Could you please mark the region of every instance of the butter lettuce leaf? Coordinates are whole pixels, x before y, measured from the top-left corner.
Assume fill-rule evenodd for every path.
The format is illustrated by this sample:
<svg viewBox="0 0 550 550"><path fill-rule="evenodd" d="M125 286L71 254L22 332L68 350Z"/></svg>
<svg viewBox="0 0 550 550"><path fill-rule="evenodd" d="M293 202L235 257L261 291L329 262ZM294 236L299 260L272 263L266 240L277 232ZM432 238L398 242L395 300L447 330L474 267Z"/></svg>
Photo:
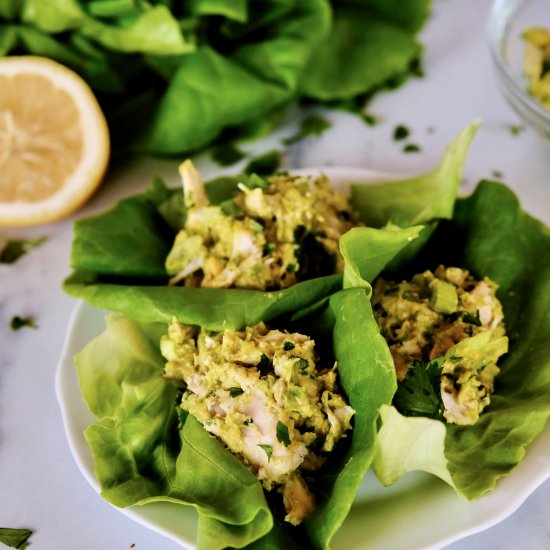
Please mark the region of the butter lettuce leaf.
<svg viewBox="0 0 550 550"><path fill-rule="evenodd" d="M346 2L323 0L266 0L259 2L248 0L193 0L182 3L171 0L156 1L42 0L0 1L0 55L32 54L51 58L65 64L84 77L97 96L108 120L114 148L120 151L130 149L160 154L190 153L229 133L239 136L257 135L262 128L273 129L281 113L305 94L308 98L331 99L374 93L389 77L405 75L412 59L418 55L420 48L415 36L427 17L428 0L417 0L397 9L393 1L387 5L377 0ZM348 49L349 38L353 39L353 50Z"/></svg>

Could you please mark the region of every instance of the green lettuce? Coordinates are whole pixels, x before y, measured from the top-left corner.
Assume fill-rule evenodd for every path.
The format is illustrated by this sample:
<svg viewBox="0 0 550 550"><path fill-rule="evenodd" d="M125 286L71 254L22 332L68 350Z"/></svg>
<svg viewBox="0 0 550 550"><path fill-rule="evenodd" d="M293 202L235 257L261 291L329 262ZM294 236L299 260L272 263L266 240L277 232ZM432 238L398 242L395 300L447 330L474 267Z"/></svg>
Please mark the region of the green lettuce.
<svg viewBox="0 0 550 550"><path fill-rule="evenodd" d="M244 547L275 548L284 540L287 547L327 548L330 540L349 512L357 489L374 456L374 444L379 406L390 402L396 386L395 375L390 353L377 328L365 289L350 289L333 294L321 315L303 319L291 328L315 335L329 347L321 347L330 363L333 357L338 361L340 383L355 411L353 432L341 443L316 480L317 509L299 528L283 525L272 513L259 483L247 468L190 416L176 413L177 387L162 378L164 361L159 352L159 337L168 327L163 323L141 323L120 315L109 316L106 331L91 342L76 356L75 362L84 398L98 421L86 429L86 437L92 449L97 477L103 497L119 507L165 501L194 506L199 513L198 548ZM222 324L224 311L220 310L218 324ZM181 312L175 305L173 312L178 318Z"/></svg>
<svg viewBox="0 0 550 550"><path fill-rule="evenodd" d="M135 1L131 0L30 0L20 1L0 0L0 55L27 54L49 57L75 70L90 84L107 116L115 147L120 150L128 147L158 154L172 154L193 151L220 137L224 131L239 135L257 133L265 123L270 128L290 103L302 96L333 100L372 93L389 79L408 74L411 61L421 52L416 35L428 15L429 0L417 0L395 11L378 0L355 2L331 2L327 0L266 0L259 2L248 0ZM347 46L346 35L350 29L354 30L352 51ZM338 79L325 74L337 69Z"/></svg>
<svg viewBox="0 0 550 550"><path fill-rule="evenodd" d="M374 470L384 482L391 483L407 471L418 469L435 473L454 486L458 493L468 499L478 498L494 488L498 479L508 474L522 459L528 446L544 428L550 413L550 229L524 212L512 191L497 182L482 181L471 196L457 200L452 219L441 222L428 243L405 270L407 274L435 268L439 264L465 267L478 277L488 276L499 284L498 296L503 306L507 334L510 340L509 352L499 364L501 371L495 381L495 394L477 423L471 426L444 425L435 420L404 417L390 408L383 410L378 452ZM417 433L413 439L405 435ZM431 442L422 446L418 441Z"/></svg>

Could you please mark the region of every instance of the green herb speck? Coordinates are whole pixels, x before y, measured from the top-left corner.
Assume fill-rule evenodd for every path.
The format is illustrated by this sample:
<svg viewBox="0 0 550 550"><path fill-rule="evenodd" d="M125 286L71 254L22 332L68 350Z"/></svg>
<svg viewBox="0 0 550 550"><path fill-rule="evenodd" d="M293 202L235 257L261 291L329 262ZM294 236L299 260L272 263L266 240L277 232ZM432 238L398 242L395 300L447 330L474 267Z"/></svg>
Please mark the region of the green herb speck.
<svg viewBox="0 0 550 550"><path fill-rule="evenodd" d="M8 240L3 250L0 251L0 263L5 263L9 264L13 263L26 253L40 245L46 240L46 237L39 237L41 238L27 239L18 239Z"/></svg>
<svg viewBox="0 0 550 550"><path fill-rule="evenodd" d="M282 140L283 144L287 145L291 145L309 136L319 136L331 127L331 122L323 116L316 114L305 116L301 123L300 130L295 134Z"/></svg>
<svg viewBox="0 0 550 550"><path fill-rule="evenodd" d="M294 366L298 368L299 370L303 372L308 366L308 364L309 364L307 360L303 358L297 358L297 359L294 364Z"/></svg>
<svg viewBox="0 0 550 550"><path fill-rule="evenodd" d="M268 461L270 461L273 451L273 449L271 445L263 444L259 444L258 446L263 449L266 454L268 458Z"/></svg>
<svg viewBox="0 0 550 550"><path fill-rule="evenodd" d="M283 349L286 351L289 351L294 349L295 348L295 344L294 343L289 341L285 341L283 345Z"/></svg>
<svg viewBox="0 0 550 550"><path fill-rule="evenodd" d="M19 330L24 327L27 327L37 329L37 325L31 317L26 317L14 316L10 322L10 328L15 331Z"/></svg>
<svg viewBox="0 0 550 550"><path fill-rule="evenodd" d="M283 444L284 444L286 448L291 443L288 428L285 424L280 421L278 421L276 428L276 436L278 441Z"/></svg>
<svg viewBox="0 0 550 550"><path fill-rule="evenodd" d="M403 152L408 153L420 152L421 150L420 146L416 144L411 143L406 145L403 148Z"/></svg>
<svg viewBox="0 0 550 550"><path fill-rule="evenodd" d="M244 391L242 388L238 387L231 387L229 391L231 397L233 398L238 396L244 393Z"/></svg>
<svg viewBox="0 0 550 550"><path fill-rule="evenodd" d="M405 126L403 125L399 125L395 127L393 134L393 139L397 141L406 139L410 134L410 133L409 129Z"/></svg>

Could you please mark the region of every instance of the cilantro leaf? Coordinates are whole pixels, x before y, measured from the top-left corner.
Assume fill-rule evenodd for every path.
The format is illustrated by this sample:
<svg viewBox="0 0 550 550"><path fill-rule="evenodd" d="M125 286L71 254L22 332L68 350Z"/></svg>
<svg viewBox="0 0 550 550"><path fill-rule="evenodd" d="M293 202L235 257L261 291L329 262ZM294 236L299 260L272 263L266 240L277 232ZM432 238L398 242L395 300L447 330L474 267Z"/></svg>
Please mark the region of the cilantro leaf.
<svg viewBox="0 0 550 550"><path fill-rule="evenodd" d="M444 407L440 392L440 379L442 368L437 361L432 361L428 363L424 363L420 361L416 361L410 366L405 378L399 385L393 399L394 406L405 416L422 416L439 420L443 420L443 415Z"/></svg>
<svg viewBox="0 0 550 550"><path fill-rule="evenodd" d="M280 421L278 421L276 428L276 434L277 440L285 445L287 448L291 441L290 440L289 432L288 428L285 424Z"/></svg>
<svg viewBox="0 0 550 550"><path fill-rule="evenodd" d="M22 256L45 241L47 237L39 237L41 238L27 239L18 239L8 240L3 250L0 251L0 263L5 263L10 264L15 262Z"/></svg>
<svg viewBox="0 0 550 550"><path fill-rule="evenodd" d="M9 547L18 549L22 550L28 547L29 543L27 542L28 538L32 535L33 531L26 529L0 528L0 542L4 544Z"/></svg>
<svg viewBox="0 0 550 550"><path fill-rule="evenodd" d="M476 314L472 315L468 313L464 313L462 317L462 320L466 323L472 324L477 326L481 326L482 324L480 318L479 310L476 310Z"/></svg>

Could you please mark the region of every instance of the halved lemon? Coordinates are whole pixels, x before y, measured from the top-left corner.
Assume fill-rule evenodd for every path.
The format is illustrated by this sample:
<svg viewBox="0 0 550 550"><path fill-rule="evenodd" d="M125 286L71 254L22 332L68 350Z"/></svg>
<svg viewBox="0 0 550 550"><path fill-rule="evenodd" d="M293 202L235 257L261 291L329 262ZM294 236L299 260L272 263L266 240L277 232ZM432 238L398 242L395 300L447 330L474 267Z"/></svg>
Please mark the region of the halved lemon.
<svg viewBox="0 0 550 550"><path fill-rule="evenodd" d="M110 146L108 127L98 102L88 85L73 71L49 59L32 56L0 58L0 226L22 226L43 224L58 220L70 214L83 204L99 186L108 165Z"/></svg>

